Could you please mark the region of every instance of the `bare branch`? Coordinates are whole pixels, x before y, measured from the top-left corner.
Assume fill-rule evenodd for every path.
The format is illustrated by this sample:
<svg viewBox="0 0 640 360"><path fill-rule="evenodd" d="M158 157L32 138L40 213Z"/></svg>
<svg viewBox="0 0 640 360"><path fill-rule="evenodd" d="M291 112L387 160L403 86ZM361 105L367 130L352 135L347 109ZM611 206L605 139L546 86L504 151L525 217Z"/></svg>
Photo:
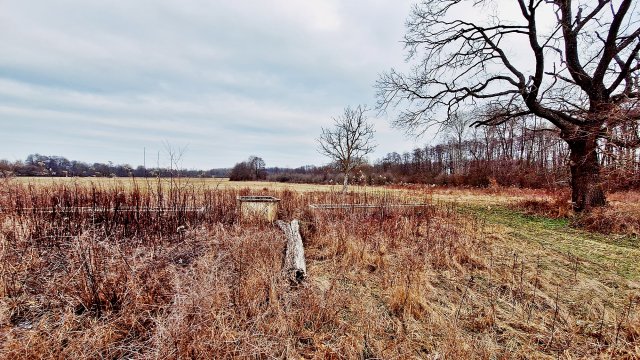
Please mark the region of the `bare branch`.
<svg viewBox="0 0 640 360"><path fill-rule="evenodd" d="M320 137L317 140L319 147L319 152L331 159L345 176L345 192L346 188L348 174L357 166L364 162L364 157L372 152L376 146L373 141L375 131L372 124L367 122L367 118L365 114L368 110L365 106L359 106L354 109L349 107L345 108L343 115L334 119L334 124L333 128L322 128Z"/></svg>
<svg viewBox="0 0 640 360"><path fill-rule="evenodd" d="M633 0L599 0L590 2L571 0L518 0L519 20L493 13L487 15L485 20L463 18L459 16L468 4L482 13L486 0L423 0L413 11L407 22L405 45L408 50L407 61L416 61L410 72L402 73L393 70L381 76L377 82L378 110L384 111L391 107L403 107L392 124L414 134L421 134L432 126L440 127L452 120L457 112L480 108L487 110L485 116L475 121L472 125L499 126L512 120L534 116L545 119L556 127L571 149L572 185L581 192L575 209L589 207L591 200L597 206L604 203L601 189L586 190L598 175L597 142L605 136L602 130L637 123L638 93L640 38L640 21ZM556 14L556 23L549 27L540 19L550 13ZM531 59L524 64L522 59Z"/></svg>

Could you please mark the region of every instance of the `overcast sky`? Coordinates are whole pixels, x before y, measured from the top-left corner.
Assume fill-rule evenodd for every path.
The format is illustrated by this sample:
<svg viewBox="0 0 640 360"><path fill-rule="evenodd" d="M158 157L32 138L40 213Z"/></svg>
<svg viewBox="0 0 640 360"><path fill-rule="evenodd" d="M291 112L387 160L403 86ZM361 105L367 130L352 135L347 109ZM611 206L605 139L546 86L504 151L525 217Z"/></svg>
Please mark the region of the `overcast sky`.
<svg viewBox="0 0 640 360"><path fill-rule="evenodd" d="M190 168L229 167L253 154L263 157L268 166L296 166L327 163L317 152L315 140L322 126L331 126L331 117L340 115L345 106L362 104L375 105L375 82L379 74L392 67L403 68L405 54L401 42L412 0L272 0L268 1L178 0L62 0L52 1L0 0L0 158L19 161L31 153L58 155L82 161L142 164L145 146L148 163L155 163L156 153L163 150L164 140L176 148L186 147L183 165ZM389 119L369 114L375 124L378 147L372 161L391 151L405 151L432 139L426 137L417 141L405 138L401 131L389 128ZM161 153L161 162L166 162L165 154Z"/></svg>

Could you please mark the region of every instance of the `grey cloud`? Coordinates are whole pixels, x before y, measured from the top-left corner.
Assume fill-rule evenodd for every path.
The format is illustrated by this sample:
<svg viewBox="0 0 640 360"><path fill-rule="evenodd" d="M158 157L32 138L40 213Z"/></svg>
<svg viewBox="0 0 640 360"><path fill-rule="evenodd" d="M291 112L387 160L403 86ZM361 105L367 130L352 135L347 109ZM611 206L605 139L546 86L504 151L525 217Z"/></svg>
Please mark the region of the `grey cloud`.
<svg viewBox="0 0 640 360"><path fill-rule="evenodd" d="M0 118L3 123L20 123L1 135L0 156L16 153L18 157L37 151L88 160L140 163L136 148L160 148L163 139L181 144L190 143L186 162L197 167L229 166L251 153L261 155L273 165L300 165L325 161L316 153L314 140L321 126L327 126L344 106L373 102L373 84L378 74L391 66L402 66L403 52L399 43L410 1L247 1L171 1L167 0L123 1L13 1L0 3ZM410 146L398 132L390 131L383 118L376 125L384 135L379 152L406 149Z"/></svg>

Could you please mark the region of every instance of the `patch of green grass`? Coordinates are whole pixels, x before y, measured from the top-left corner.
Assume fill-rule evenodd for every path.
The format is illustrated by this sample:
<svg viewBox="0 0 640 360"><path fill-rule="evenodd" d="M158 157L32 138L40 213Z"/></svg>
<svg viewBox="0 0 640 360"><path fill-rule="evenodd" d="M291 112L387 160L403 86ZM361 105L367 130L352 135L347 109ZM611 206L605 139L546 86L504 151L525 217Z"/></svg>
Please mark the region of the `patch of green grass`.
<svg viewBox="0 0 640 360"><path fill-rule="evenodd" d="M501 206L462 206L461 211L475 215L483 219L490 225L503 227L506 235L526 247L536 247L549 257L560 257L560 261L571 262L576 256L580 263L581 271L596 277L605 277L612 272L629 280L640 280L640 245L637 238L628 236L624 237L604 235L572 228L569 219L555 219L538 216L527 215Z"/></svg>

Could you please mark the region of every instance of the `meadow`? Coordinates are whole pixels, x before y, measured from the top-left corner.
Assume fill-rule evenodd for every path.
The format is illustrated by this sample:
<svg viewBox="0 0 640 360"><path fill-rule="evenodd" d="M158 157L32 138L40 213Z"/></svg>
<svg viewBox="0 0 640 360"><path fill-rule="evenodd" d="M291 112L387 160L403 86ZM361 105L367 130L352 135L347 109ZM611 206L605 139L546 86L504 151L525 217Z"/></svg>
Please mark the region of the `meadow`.
<svg viewBox="0 0 640 360"><path fill-rule="evenodd" d="M19 178L5 180L0 186L0 357L9 359L54 358L319 358L351 359L640 358L640 241L633 222L640 207L637 193L611 194L611 206L601 215L608 222L630 225L612 228L567 213L563 194L507 188L452 189L417 186L375 187L355 186L344 196L339 187L193 179L156 180ZM285 235L272 223L242 220L237 210L237 195L271 195L281 199L277 217L285 220L300 219L309 277L300 285L290 284L281 274ZM368 209L311 209L310 204L376 204ZM392 204L429 203L419 207L396 207Z"/></svg>

